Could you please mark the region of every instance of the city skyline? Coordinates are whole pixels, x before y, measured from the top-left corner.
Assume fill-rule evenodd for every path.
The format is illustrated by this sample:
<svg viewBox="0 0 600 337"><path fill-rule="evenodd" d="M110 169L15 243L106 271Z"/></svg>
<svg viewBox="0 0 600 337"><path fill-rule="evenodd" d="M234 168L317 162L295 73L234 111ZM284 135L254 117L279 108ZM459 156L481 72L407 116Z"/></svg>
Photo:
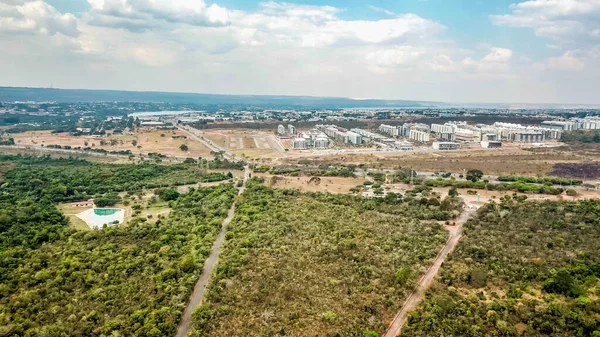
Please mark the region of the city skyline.
<svg viewBox="0 0 600 337"><path fill-rule="evenodd" d="M48 0L44 1L0 0L0 36L6 49L0 56L1 86L16 86L76 88L214 93L218 94L288 95L458 102L531 103L566 103L599 104L600 100L594 92L600 72L600 4L597 0L465 1L341 1L267 2L232 0L209 2L189 0L166 1L160 0Z"/></svg>

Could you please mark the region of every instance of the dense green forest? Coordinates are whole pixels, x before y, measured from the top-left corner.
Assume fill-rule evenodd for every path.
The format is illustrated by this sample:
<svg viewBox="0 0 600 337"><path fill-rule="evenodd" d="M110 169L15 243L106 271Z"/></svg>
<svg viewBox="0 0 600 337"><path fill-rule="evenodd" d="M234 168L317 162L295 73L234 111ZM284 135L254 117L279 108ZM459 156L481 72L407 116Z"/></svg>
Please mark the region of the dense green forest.
<svg viewBox="0 0 600 337"><path fill-rule="evenodd" d="M4 173L4 181L0 180L0 196L24 195L35 201L46 199L55 202L84 200L93 195L110 192L133 191L161 187L196 183L202 181L215 181L229 179L224 175L205 175L198 166L185 164L178 165L130 164L112 165L94 163L74 158L64 158L54 159L48 156L39 157L21 156L0 156L0 161L8 161L16 163L19 167Z"/></svg>
<svg viewBox="0 0 600 337"><path fill-rule="evenodd" d="M96 164L78 160L23 157L1 157L0 174L0 336L168 336L173 335L194 283L237 191L233 184L223 184L217 187L191 189L184 195L173 194L170 204L174 210L166 217L160 217L153 225L140 218L135 218L127 225L88 231L77 231L67 226L67 220L55 206L55 201L64 200L73 194L57 193L53 187L63 185L67 191L81 191L80 193L97 193L107 190L121 190L140 187L134 183L148 184L187 171L176 166ZM106 173L105 186L93 177L94 173ZM30 180L39 180L32 185Z"/></svg>
<svg viewBox="0 0 600 337"><path fill-rule="evenodd" d="M467 222L463 238L456 250L444 264L440 276L428 293L422 305L411 314L401 337L448 336L552 336L556 337L589 336L596 337L600 335L600 201L560 202L517 202L506 200L500 204L492 203L482 208L476 217Z"/></svg>
<svg viewBox="0 0 600 337"><path fill-rule="evenodd" d="M447 233L437 221L427 221L439 216L442 207L439 202L434 206L413 198L404 199L398 195L368 199L347 195L335 195L323 193L301 193L296 190L282 190L265 187L256 177L247 182L247 187L238 204L235 217L229 227L220 260L209 287L207 303L194 312L195 336L361 336L384 330L405 297L447 238ZM445 202L448 211L452 211L460 202Z"/></svg>

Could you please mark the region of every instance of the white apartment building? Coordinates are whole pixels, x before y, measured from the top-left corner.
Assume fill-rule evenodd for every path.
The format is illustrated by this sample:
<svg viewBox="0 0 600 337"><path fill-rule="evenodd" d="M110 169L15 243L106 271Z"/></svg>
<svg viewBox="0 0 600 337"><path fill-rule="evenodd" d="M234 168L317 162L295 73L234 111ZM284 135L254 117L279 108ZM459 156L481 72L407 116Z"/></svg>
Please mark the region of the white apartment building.
<svg viewBox="0 0 600 337"><path fill-rule="evenodd" d="M411 128L409 135L409 137L412 141L413 140L420 142L429 142L430 136L429 132L419 131L420 130L415 130Z"/></svg>
<svg viewBox="0 0 600 337"><path fill-rule="evenodd" d="M511 141L525 143L540 143L545 141L545 135L543 132L524 130L513 130L508 133L507 139Z"/></svg>
<svg viewBox="0 0 600 337"><path fill-rule="evenodd" d="M442 125L443 124L431 124L431 131L439 134L442 133L453 133L454 131L455 126L446 124Z"/></svg>
<svg viewBox="0 0 600 337"><path fill-rule="evenodd" d="M575 122L569 121L544 121L541 123L541 127L543 128L560 130L561 131L572 131L577 129L577 126Z"/></svg>
<svg viewBox="0 0 600 337"><path fill-rule="evenodd" d="M296 135L297 133L296 127L292 126L294 125L289 124L288 127L288 134L291 135Z"/></svg>
<svg viewBox="0 0 600 337"><path fill-rule="evenodd" d="M317 137L314 141L314 147L317 149L324 149L328 148L329 144L329 139L326 137Z"/></svg>
<svg viewBox="0 0 600 337"><path fill-rule="evenodd" d="M446 133L447 132L440 132L442 133L438 133L438 140L443 141L447 141L452 142L456 141L456 135L454 132L450 132Z"/></svg>
<svg viewBox="0 0 600 337"><path fill-rule="evenodd" d="M398 127L383 124L379 126L379 132L386 134L390 136L396 137L400 134L399 133Z"/></svg>
<svg viewBox="0 0 600 337"><path fill-rule="evenodd" d="M293 148L297 150L303 150L308 148L308 145L306 139L302 138L295 138L293 142Z"/></svg>
<svg viewBox="0 0 600 337"><path fill-rule="evenodd" d="M281 136L286 134L286 130L285 126L280 124L277 129L277 133Z"/></svg>
<svg viewBox="0 0 600 337"><path fill-rule="evenodd" d="M347 131L346 134L346 138L348 143L350 144L357 145L361 145L363 140L363 139L362 135L352 131Z"/></svg>

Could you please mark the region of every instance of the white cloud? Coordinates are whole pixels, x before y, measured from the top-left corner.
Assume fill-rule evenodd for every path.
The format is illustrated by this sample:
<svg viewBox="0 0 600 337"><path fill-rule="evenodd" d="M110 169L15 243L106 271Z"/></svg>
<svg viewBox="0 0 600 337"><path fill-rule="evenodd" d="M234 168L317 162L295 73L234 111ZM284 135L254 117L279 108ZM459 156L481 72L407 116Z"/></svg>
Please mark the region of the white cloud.
<svg viewBox="0 0 600 337"><path fill-rule="evenodd" d="M600 28L600 1L596 0L531 0L510 5L510 13L505 15L495 15L491 16L492 22L497 25L504 25L513 27L532 28L537 35L556 40L565 45L596 43L600 37L596 33Z"/></svg>
<svg viewBox="0 0 600 337"><path fill-rule="evenodd" d="M77 36L79 33L77 27L77 20L75 16L71 14L61 14L53 7L42 1L9 1L3 0L0 4L0 32L33 33L38 33L50 35L54 35L59 33L68 36Z"/></svg>
<svg viewBox="0 0 600 337"><path fill-rule="evenodd" d="M397 14L393 12L384 8L371 5L369 5L369 8L374 11L380 13L382 13L389 16L394 16Z"/></svg>
<svg viewBox="0 0 600 337"><path fill-rule="evenodd" d="M485 44L476 44L470 49L462 49L449 37L443 24L414 14L400 13L376 20L350 20L342 18L343 8L272 2L261 3L256 11L243 11L226 8L202 0L87 0L92 8L77 17L59 12L42 1L0 0L0 36L5 53L0 53L0 85L47 85L50 77L57 86L146 90L159 90L251 94L286 94L472 101L529 100L545 101L563 99L569 95L589 100L598 96L591 90L599 73L596 60L600 57L600 47L593 47L592 38L600 33L600 26L588 32L585 43L571 21L581 22L585 27L594 27L595 23L584 20L576 10L577 20L562 18L560 24L548 23L550 16L528 21L517 11L534 12L538 9L512 6L509 20L556 37L552 44L561 55L543 61L531 60L518 51ZM569 77L572 73L579 80L570 82L556 76Z"/></svg>
<svg viewBox="0 0 600 337"><path fill-rule="evenodd" d="M373 67L372 69L376 71L384 71L380 68L386 68L409 67L413 66L416 60L418 60L421 55L423 55L424 51L412 46L402 46L393 48L380 50L369 52L366 56L366 60L369 65Z"/></svg>
<svg viewBox="0 0 600 337"><path fill-rule="evenodd" d="M584 69L585 65L583 61L576 57L572 51L569 51L558 57L549 58L548 63L548 67L551 69L555 69L569 71L579 71Z"/></svg>
<svg viewBox="0 0 600 337"><path fill-rule="evenodd" d="M89 14L91 24L100 26L104 26L134 30L148 29L162 27L169 23L174 24L186 24L200 26L221 26L229 24L229 13L226 9L215 4L209 6L202 0L87 0L92 9Z"/></svg>
<svg viewBox="0 0 600 337"><path fill-rule="evenodd" d="M494 62L506 62L510 60L512 56L512 50L507 49L503 48L491 48L491 52L483 58L483 61Z"/></svg>

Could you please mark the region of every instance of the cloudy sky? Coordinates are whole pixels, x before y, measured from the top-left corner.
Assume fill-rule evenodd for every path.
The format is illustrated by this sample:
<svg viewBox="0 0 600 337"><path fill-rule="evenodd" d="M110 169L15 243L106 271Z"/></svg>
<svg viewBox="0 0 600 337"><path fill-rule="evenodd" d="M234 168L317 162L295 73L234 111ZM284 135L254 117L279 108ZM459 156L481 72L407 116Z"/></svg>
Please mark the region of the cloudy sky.
<svg viewBox="0 0 600 337"><path fill-rule="evenodd" d="M306 0L295 2L262 2L250 0L31 0L0 0L0 86L25 86L108 89L174 91L237 94L273 94L428 100L460 102L600 103L600 0L360 0Z"/></svg>

